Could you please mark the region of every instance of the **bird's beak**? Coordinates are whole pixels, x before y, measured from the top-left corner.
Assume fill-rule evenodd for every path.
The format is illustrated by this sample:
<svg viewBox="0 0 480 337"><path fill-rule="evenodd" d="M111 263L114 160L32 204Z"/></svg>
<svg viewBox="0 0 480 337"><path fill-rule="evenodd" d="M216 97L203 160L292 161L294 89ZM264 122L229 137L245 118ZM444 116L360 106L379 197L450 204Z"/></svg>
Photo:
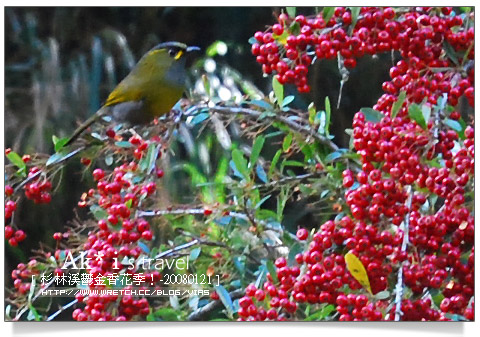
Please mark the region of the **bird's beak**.
<svg viewBox="0 0 480 337"><path fill-rule="evenodd" d="M195 51L200 51L201 49L199 47L195 46L189 46L186 48L186 52L189 53Z"/></svg>

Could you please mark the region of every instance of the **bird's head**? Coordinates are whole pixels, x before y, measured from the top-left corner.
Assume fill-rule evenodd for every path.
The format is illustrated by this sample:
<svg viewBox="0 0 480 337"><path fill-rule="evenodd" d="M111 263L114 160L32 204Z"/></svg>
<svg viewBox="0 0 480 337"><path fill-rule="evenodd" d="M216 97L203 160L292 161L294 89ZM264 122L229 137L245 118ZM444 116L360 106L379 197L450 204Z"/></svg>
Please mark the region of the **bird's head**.
<svg viewBox="0 0 480 337"><path fill-rule="evenodd" d="M186 44L179 42L172 41L168 42L161 43L152 48L147 54L153 54L160 53L164 55L168 55L173 61L178 61L182 59L191 52L200 50L200 48L195 46L187 46Z"/></svg>

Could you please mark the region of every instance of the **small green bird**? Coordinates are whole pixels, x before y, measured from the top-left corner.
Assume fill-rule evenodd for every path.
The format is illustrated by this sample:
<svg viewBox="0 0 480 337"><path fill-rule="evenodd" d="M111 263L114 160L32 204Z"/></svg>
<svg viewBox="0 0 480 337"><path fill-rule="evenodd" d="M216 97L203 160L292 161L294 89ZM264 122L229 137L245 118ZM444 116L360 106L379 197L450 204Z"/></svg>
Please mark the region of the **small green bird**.
<svg viewBox="0 0 480 337"><path fill-rule="evenodd" d="M116 87L109 95L104 105L91 117L78 127L65 145L69 145L81 135L84 130L104 116L111 116L116 122L127 122L132 125L136 125L149 122L155 118L167 114L181 97L185 89L186 69L185 71L186 56L189 52L201 49L195 46L188 46L179 42L165 42L154 47L144 55L132 70Z"/></svg>

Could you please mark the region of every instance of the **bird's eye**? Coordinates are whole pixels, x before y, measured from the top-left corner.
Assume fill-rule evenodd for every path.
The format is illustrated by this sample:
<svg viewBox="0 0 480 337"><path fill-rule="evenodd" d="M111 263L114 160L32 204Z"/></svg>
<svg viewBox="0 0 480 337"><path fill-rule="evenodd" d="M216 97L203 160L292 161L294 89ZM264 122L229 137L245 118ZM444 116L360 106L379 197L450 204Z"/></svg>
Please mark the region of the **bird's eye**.
<svg viewBox="0 0 480 337"><path fill-rule="evenodd" d="M168 52L171 57L175 57L177 53L177 51L173 49L170 49Z"/></svg>

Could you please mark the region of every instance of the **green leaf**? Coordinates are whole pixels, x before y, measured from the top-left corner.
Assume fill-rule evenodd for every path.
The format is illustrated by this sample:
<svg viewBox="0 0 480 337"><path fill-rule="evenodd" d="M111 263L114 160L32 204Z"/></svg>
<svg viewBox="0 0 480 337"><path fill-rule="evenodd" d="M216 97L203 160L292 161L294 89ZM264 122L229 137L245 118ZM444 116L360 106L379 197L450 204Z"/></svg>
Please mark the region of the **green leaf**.
<svg viewBox="0 0 480 337"><path fill-rule="evenodd" d="M452 320L453 321L468 321L464 316L457 314L455 314L445 313L444 316Z"/></svg>
<svg viewBox="0 0 480 337"><path fill-rule="evenodd" d="M326 24L327 23L328 23L332 17L334 13L335 7L331 7L325 6L323 10L323 18Z"/></svg>
<svg viewBox="0 0 480 337"><path fill-rule="evenodd" d="M374 295L375 299L379 300L383 300L389 297L390 296L390 292L386 290L378 292Z"/></svg>
<svg viewBox="0 0 480 337"><path fill-rule="evenodd" d="M296 263L295 256L300 253L302 253L304 249L304 245L299 243L300 242L296 242L292 245L291 245L287 260L289 264L293 264Z"/></svg>
<svg viewBox="0 0 480 337"><path fill-rule="evenodd" d="M270 110L274 108L273 107L270 103L265 101L266 100L253 100L249 102L249 103L257 106L261 108L266 110Z"/></svg>
<svg viewBox="0 0 480 337"><path fill-rule="evenodd" d="M309 117L309 122L312 126L315 122L316 110L315 104L312 102L311 102L308 107Z"/></svg>
<svg viewBox="0 0 480 337"><path fill-rule="evenodd" d="M69 140L69 138L67 137L63 138L59 138L54 135L52 137L52 141L54 145L54 149L56 153L57 152L62 149Z"/></svg>
<svg viewBox="0 0 480 337"><path fill-rule="evenodd" d="M284 152L287 152L291 145L292 143L293 137L294 136L290 133L286 135L283 141L282 148Z"/></svg>
<svg viewBox="0 0 480 337"><path fill-rule="evenodd" d="M443 294L437 289L430 289L429 292L432 298L434 304L438 309L440 306L441 302L444 298Z"/></svg>
<svg viewBox="0 0 480 337"><path fill-rule="evenodd" d="M154 316L157 317L161 318L164 321L178 321L179 319L177 311L171 308L160 308L154 312Z"/></svg>
<svg viewBox="0 0 480 337"><path fill-rule="evenodd" d="M155 167L155 163L157 159L160 148L160 145L156 146L153 142L149 147L148 149L147 156L148 161L147 172L145 173L149 174L152 172Z"/></svg>
<svg viewBox="0 0 480 337"><path fill-rule="evenodd" d="M130 209L131 209L133 203L133 199L128 199L125 203L126 206Z"/></svg>
<svg viewBox="0 0 480 337"><path fill-rule="evenodd" d="M151 144L150 144L148 148L147 155L140 160L139 164L140 170L147 173L147 174L151 173L151 172L155 166L155 162L157 158L158 154L158 151L160 147L156 148L158 147L153 143Z"/></svg>
<svg viewBox="0 0 480 337"><path fill-rule="evenodd" d="M291 160L284 160L282 163L283 168L285 166L305 167L304 166L306 165L303 162Z"/></svg>
<svg viewBox="0 0 480 337"><path fill-rule="evenodd" d="M284 88L282 84L280 84L276 78L277 77L273 77L272 83L272 87L277 101L278 106L282 106L284 97Z"/></svg>
<svg viewBox="0 0 480 337"><path fill-rule="evenodd" d="M266 277L267 270L265 266L264 265L260 265L257 279L255 283L256 288L260 288L264 281Z"/></svg>
<svg viewBox="0 0 480 337"><path fill-rule="evenodd" d="M30 284L30 289L28 297L28 302L31 303L32 298L35 292L36 279L34 278L32 278L32 282ZM63 260L62 258L61 260Z"/></svg>
<svg viewBox="0 0 480 337"><path fill-rule="evenodd" d="M364 114L366 121L371 121L369 122L377 123L381 121L385 116L380 112L371 108L361 108L360 111Z"/></svg>
<svg viewBox="0 0 480 337"><path fill-rule="evenodd" d="M20 169L24 170L25 168L26 170L26 165L24 161L22 159L16 152L12 151L7 155L7 157L10 161L13 164Z"/></svg>
<svg viewBox="0 0 480 337"><path fill-rule="evenodd" d="M331 153L330 153L324 158L325 162L331 162L339 158L341 158L344 152L340 151L336 151Z"/></svg>
<svg viewBox="0 0 480 337"><path fill-rule="evenodd" d="M296 7L286 7L286 11L288 15L290 18L294 18L296 15Z"/></svg>
<svg viewBox="0 0 480 337"><path fill-rule="evenodd" d="M30 320L41 321L41 317L35 307L31 304L29 304L29 312L27 316L27 320Z"/></svg>
<svg viewBox="0 0 480 337"><path fill-rule="evenodd" d="M140 247L145 254L149 255L150 251L149 247L144 243L140 241L139 240L136 244Z"/></svg>
<svg viewBox="0 0 480 337"><path fill-rule="evenodd" d="M235 165L235 166L241 175L246 179L249 177L249 171L247 167L247 162L243 155L243 153L238 149L234 149L232 152L232 159Z"/></svg>
<svg viewBox="0 0 480 337"><path fill-rule="evenodd" d="M89 207L92 214L93 214L96 220L98 220L107 219L108 215L107 211L99 206L97 205L93 205Z"/></svg>
<svg viewBox="0 0 480 337"><path fill-rule="evenodd" d="M271 276L274 283L275 284L277 284L279 282L274 263L270 260L269 259L266 263L266 265L267 269Z"/></svg>
<svg viewBox="0 0 480 337"><path fill-rule="evenodd" d="M115 142L115 145L122 148L129 148L133 146L130 142L126 141L119 141Z"/></svg>
<svg viewBox="0 0 480 337"><path fill-rule="evenodd" d="M70 152L66 149L62 149L50 156L45 165L48 166L59 162L67 158L72 155L77 153L76 151Z"/></svg>
<svg viewBox="0 0 480 337"><path fill-rule="evenodd" d="M196 115L196 116L191 119L189 124L194 125L195 125L199 124L210 117L209 113L203 112L205 113L200 113Z"/></svg>
<svg viewBox="0 0 480 337"><path fill-rule="evenodd" d="M269 195L268 195L263 198L256 204L254 208L256 209L260 208L263 203L271 197L270 193Z"/></svg>
<svg viewBox="0 0 480 337"><path fill-rule="evenodd" d="M285 97L282 104L282 107L285 107L292 102L295 98L293 95L288 95L290 96Z"/></svg>
<svg viewBox="0 0 480 337"><path fill-rule="evenodd" d="M229 316L232 317L235 311L233 306L233 302L230 295L226 289L221 285L217 285L219 286L215 286L215 290L219 296L220 299L223 304L227 310Z"/></svg>
<svg viewBox="0 0 480 337"><path fill-rule="evenodd" d="M392 105L391 115L391 119L394 119L401 108L406 98L406 93L407 92L403 91L399 94L397 101Z"/></svg>
<svg viewBox="0 0 480 337"><path fill-rule="evenodd" d="M192 249L190 253L190 258L189 256L190 261L195 261L197 259L201 252L201 247L197 247L197 248Z"/></svg>
<svg viewBox="0 0 480 337"><path fill-rule="evenodd" d="M424 104L421 108L422 110L422 114L424 118L426 124L428 124L428 123L430 119L431 111L431 107L427 106L429 105Z"/></svg>
<svg viewBox="0 0 480 337"><path fill-rule="evenodd" d="M266 173L263 167L263 166L258 163L257 162L256 168L256 172L257 176L262 182L266 183L268 182L268 178Z"/></svg>
<svg viewBox="0 0 480 337"><path fill-rule="evenodd" d="M355 28L356 24L358 20L358 17L360 13L361 7L357 6L353 7L350 7L352 18L352 22L350 26L352 29Z"/></svg>
<svg viewBox="0 0 480 337"><path fill-rule="evenodd" d="M268 177L271 177L274 171L282 153L282 150L278 149L276 153L272 160L268 173Z"/></svg>
<svg viewBox="0 0 480 337"><path fill-rule="evenodd" d="M253 45L254 44L259 42L253 37L250 37L248 41L248 43Z"/></svg>
<svg viewBox="0 0 480 337"><path fill-rule="evenodd" d="M109 155L105 157L105 163L107 166L111 166L113 164L113 160L114 160L112 155Z"/></svg>
<svg viewBox="0 0 480 337"><path fill-rule="evenodd" d="M245 256L241 256L241 257L236 256L233 258L233 262L235 266L242 276L243 277L245 273Z"/></svg>
<svg viewBox="0 0 480 337"><path fill-rule="evenodd" d="M444 39L443 44L444 49L449 59L457 66L459 66L458 56L457 55L454 49L451 45L452 44L448 43L446 39Z"/></svg>
<svg viewBox="0 0 480 337"><path fill-rule="evenodd" d="M265 142L265 138L262 134L255 139L255 140L252 147L250 158L250 167L254 167L253 166L256 162L257 161Z"/></svg>
<svg viewBox="0 0 480 337"><path fill-rule="evenodd" d="M328 137L329 134L329 129L331 117L331 108L330 101L328 96L326 96L325 99L325 111L326 115L325 128L325 132Z"/></svg>
<svg viewBox="0 0 480 337"><path fill-rule="evenodd" d="M316 312L305 318L305 321L319 321L323 320L331 313L335 310L335 307L331 304L329 304L321 309L321 310Z"/></svg>
<svg viewBox="0 0 480 337"><path fill-rule="evenodd" d="M415 121L421 127L426 130L427 126L422 110L418 104L413 103L409 106L408 113L409 117Z"/></svg>
<svg viewBox="0 0 480 337"><path fill-rule="evenodd" d="M447 119L443 122L452 129L459 133L463 131L463 129L461 125L458 121L450 119Z"/></svg>

